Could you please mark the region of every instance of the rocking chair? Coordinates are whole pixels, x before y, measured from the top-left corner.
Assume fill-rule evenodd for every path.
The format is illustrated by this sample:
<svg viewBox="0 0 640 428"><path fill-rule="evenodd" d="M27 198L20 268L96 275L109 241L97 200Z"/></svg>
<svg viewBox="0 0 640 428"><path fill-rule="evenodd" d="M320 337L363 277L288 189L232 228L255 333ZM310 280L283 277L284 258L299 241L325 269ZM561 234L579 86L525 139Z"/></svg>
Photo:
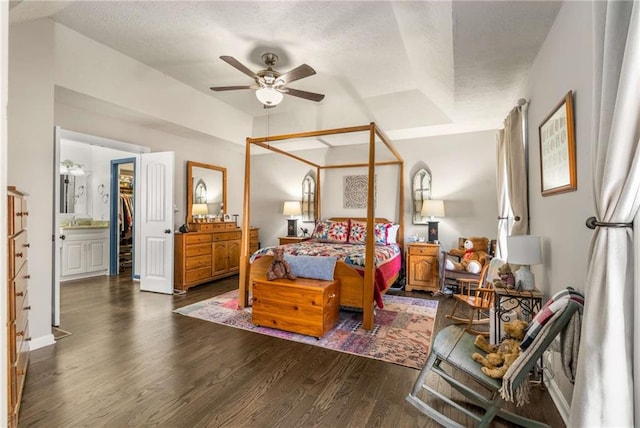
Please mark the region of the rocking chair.
<svg viewBox="0 0 640 428"><path fill-rule="evenodd" d="M465 323L467 332L477 335L489 336L489 330L479 330L473 327L481 324L488 325L490 320L489 315L490 309L493 307L495 291L492 283L486 281L487 273L491 263L487 263L483 268L478 280L471 280L466 283L466 293L454 294L455 303L451 313L445 317L457 323ZM472 283L478 284L473 292L472 290ZM494 259L500 262L503 262L499 259Z"/></svg>
<svg viewBox="0 0 640 428"><path fill-rule="evenodd" d="M521 426L530 427L549 427L545 424L513 413L502 408L506 401L504 397L512 397L511 391L516 391L520 388L528 386L530 372L557 335L565 328L577 310L581 310L582 305L570 300L563 312L559 312L543 326L529 347L520 354L503 379L490 378L481 371L481 365L472 360L471 354L480 350L474 345L475 336L464 331L460 326L450 325L441 330L436 336L429 356L415 383L412 391L406 398L411 404L434 421L446 427L462 427L466 426L450 418L453 413L448 407L429 403L439 400L475 421L476 426L487 427L496 416ZM481 416L470 407L453 400L425 383L430 372L434 372L473 404L485 410ZM478 387L474 388L462 382L459 371L471 378ZM433 385L442 384L439 380L429 382ZM484 389L484 394L476 391L480 388Z"/></svg>

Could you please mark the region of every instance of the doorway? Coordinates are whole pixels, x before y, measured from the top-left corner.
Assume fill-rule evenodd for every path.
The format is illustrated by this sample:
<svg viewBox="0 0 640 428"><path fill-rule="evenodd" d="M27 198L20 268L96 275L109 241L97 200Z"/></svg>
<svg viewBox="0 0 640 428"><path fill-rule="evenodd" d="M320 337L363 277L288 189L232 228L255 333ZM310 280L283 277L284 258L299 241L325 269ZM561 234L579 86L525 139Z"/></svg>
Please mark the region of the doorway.
<svg viewBox="0 0 640 428"><path fill-rule="evenodd" d="M116 159L111 161L111 193L116 197L112 198L110 232L110 275L125 275L136 278L134 265L135 233L135 174L136 158L126 158L124 159Z"/></svg>

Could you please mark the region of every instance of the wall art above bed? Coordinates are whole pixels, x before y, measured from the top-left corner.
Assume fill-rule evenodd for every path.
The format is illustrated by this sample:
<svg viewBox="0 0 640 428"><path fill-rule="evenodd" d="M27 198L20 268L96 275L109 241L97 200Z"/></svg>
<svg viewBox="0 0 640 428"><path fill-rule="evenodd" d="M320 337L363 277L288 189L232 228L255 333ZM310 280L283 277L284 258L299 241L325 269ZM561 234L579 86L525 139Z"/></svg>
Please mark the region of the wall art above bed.
<svg viewBox="0 0 640 428"><path fill-rule="evenodd" d="M349 175L344 177L343 186L344 191L343 202L343 208L367 208L368 188L368 175ZM374 175L374 208L376 203L376 178Z"/></svg>

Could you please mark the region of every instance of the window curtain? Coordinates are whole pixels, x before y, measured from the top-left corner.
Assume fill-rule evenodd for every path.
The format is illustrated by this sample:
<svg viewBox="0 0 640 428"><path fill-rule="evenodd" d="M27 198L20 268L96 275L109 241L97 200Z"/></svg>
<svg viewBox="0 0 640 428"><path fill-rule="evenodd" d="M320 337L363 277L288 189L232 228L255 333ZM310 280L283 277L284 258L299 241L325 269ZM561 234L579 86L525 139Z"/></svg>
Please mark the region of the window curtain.
<svg viewBox="0 0 640 428"><path fill-rule="evenodd" d="M636 418L640 396L640 367L634 359L634 348L637 360L638 341L635 337L640 329L640 305L634 303L638 298L634 285L634 263L633 232L631 228L597 227L591 243L585 289L585 302L579 360L568 426L633 427L640 423ZM640 3L612 1L608 2L593 2L594 54L594 76L592 148L592 169L596 220L608 223L631 223L638 212L640 199Z"/></svg>
<svg viewBox="0 0 640 428"><path fill-rule="evenodd" d="M499 214L497 243L498 247L496 251L500 258L506 259L506 235L520 235L528 233L528 186L523 134L523 113L521 107L514 107L504 121L504 129L499 131L498 136L497 182L498 194L498 210ZM510 214L512 222L511 230L509 230L509 218Z"/></svg>
<svg viewBox="0 0 640 428"><path fill-rule="evenodd" d="M497 186L498 218L496 252L495 256L502 260L507 260L506 239L509 233L509 218L510 212L509 201L507 193L506 156L505 132L502 128L498 133L497 138L497 177L496 175Z"/></svg>

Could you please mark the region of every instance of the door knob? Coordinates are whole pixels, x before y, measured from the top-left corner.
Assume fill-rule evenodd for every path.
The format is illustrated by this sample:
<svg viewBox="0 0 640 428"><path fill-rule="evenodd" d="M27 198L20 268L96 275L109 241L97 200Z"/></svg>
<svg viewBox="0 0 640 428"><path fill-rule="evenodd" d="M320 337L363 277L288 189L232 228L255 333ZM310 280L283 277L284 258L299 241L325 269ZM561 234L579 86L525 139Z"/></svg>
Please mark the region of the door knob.
<svg viewBox="0 0 640 428"><path fill-rule="evenodd" d="M66 236L64 235L60 235L60 239L63 240L67 239L66 238Z"/></svg>
<svg viewBox="0 0 640 428"><path fill-rule="evenodd" d="M171 230L169 229L165 229L164 232L166 234L170 234L171 232Z"/></svg>

